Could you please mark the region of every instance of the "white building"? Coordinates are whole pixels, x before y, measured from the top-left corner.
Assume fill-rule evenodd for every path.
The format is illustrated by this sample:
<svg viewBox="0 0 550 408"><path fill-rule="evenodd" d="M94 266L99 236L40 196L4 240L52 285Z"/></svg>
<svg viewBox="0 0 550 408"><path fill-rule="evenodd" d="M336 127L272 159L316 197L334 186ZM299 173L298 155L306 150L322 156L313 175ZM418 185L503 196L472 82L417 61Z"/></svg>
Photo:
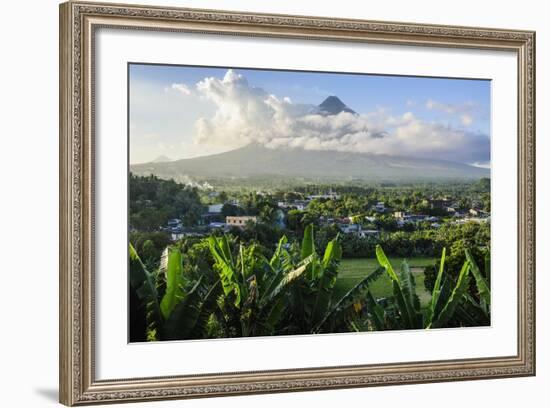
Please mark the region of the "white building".
<svg viewBox="0 0 550 408"><path fill-rule="evenodd" d="M279 201L277 204L278 207L282 209L296 209L300 211L302 211L306 209L308 203L306 201L298 200L297 201L291 202Z"/></svg>
<svg viewBox="0 0 550 408"><path fill-rule="evenodd" d="M379 238L380 234L381 233L377 230L362 230L357 234L362 238L369 238L367 237Z"/></svg>
<svg viewBox="0 0 550 408"><path fill-rule="evenodd" d="M214 204L212 205L208 205L208 213L213 214L220 214L224 205L225 204Z"/></svg>
<svg viewBox="0 0 550 408"><path fill-rule="evenodd" d="M328 192L330 193L324 194L310 195L307 197L309 201L310 200L319 199L323 199L338 200L340 197L340 195L335 193L332 190Z"/></svg>

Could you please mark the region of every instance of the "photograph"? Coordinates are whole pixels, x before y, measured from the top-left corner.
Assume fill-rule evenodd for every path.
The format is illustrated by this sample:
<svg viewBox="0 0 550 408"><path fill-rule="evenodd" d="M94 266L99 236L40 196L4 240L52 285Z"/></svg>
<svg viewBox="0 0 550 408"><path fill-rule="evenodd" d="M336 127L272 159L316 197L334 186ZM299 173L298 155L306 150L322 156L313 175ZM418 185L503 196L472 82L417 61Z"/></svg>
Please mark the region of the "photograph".
<svg viewBox="0 0 550 408"><path fill-rule="evenodd" d="M299 71L249 68L172 65L128 62L128 342L140 342L329 334L393 330L428 330L491 326L491 80L389 75L367 73Z"/></svg>

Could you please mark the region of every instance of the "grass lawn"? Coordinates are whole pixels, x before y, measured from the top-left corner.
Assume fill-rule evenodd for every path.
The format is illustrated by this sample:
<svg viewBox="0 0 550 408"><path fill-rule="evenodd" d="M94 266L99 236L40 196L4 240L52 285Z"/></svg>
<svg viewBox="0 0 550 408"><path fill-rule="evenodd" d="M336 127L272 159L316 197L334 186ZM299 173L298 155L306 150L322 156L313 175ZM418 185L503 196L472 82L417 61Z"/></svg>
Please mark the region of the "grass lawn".
<svg viewBox="0 0 550 408"><path fill-rule="evenodd" d="M373 272L379 265L376 259L366 258L361 258L357 259L342 259L335 290L339 293L346 292L360 280L367 275ZM416 284L416 291L422 306L426 305L429 301L431 296L424 286L424 274L421 268L434 264L435 258L418 257L407 259L409 265L414 275ZM391 281L387 274L384 274L371 285L371 292L375 298L392 297L393 293ZM390 258L389 259L397 273L400 269L402 258Z"/></svg>

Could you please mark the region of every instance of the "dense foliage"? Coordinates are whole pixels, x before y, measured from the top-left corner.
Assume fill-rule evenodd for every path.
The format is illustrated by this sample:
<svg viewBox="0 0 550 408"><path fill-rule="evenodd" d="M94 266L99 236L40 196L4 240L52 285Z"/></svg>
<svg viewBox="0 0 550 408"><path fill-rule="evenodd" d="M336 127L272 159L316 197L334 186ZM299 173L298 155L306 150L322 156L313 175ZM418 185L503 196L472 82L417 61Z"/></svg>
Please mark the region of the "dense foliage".
<svg viewBox="0 0 550 408"><path fill-rule="evenodd" d="M191 226L197 223L203 211L203 206L197 188L184 186L172 180L162 180L152 175L145 177L130 175L129 180L129 193L131 198L129 208L129 219L130 229L149 232L156 231L171 218L181 218L184 224Z"/></svg>
<svg viewBox="0 0 550 408"><path fill-rule="evenodd" d="M231 236L210 236L190 243L168 246L163 252L157 268L150 270L130 244L130 275L131 341L142 341L297 334L330 333L354 330L382 330L416 328L454 327L490 324L490 294L488 284L468 249L464 253L466 258L456 278L446 272L447 258L443 249L430 304L425 310L421 309L416 293L414 276L405 261L399 274L394 271L379 245L375 249L380 267L360 280L344 293L337 294L338 268L343 252L339 235L329 241L322 251L317 250L313 224L305 228L301 244L289 243L286 236L282 236L273 251L256 243L246 244ZM384 273L392 279L394 295L391 299L375 299L368 286ZM473 295L469 293L470 280L476 288Z"/></svg>

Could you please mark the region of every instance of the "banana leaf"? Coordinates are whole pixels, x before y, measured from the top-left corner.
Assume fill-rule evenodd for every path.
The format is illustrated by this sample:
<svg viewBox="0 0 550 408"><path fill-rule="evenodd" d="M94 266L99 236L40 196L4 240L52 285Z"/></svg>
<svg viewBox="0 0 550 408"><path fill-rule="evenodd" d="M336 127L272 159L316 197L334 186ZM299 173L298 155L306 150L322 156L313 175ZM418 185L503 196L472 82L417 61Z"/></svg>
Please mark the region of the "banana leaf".
<svg viewBox="0 0 550 408"><path fill-rule="evenodd" d="M331 307L326 312L323 317L314 329L312 333L318 333L327 320L336 313L344 309L348 306L354 303L354 301L368 286L382 275L384 271L384 268L380 267L357 283L351 288L339 299L331 303Z"/></svg>
<svg viewBox="0 0 550 408"><path fill-rule="evenodd" d="M263 294L261 294L261 300L264 304L268 302L270 297L272 297L274 291L280 284L287 274L292 272L292 270L285 273L284 269L274 270L275 274L272 279L267 286ZM309 256L298 263L297 268L305 266L307 270L308 265L313 261L314 254Z"/></svg>
<svg viewBox="0 0 550 408"><path fill-rule="evenodd" d="M233 265L233 260L228 238L226 235L221 236L223 237L216 238L216 241L224 257L227 261L229 264Z"/></svg>
<svg viewBox="0 0 550 408"><path fill-rule="evenodd" d="M391 264L387 258L383 250L380 245L377 245L375 250L377 259L379 264L383 267L384 267L386 271L392 280L393 281L395 281L399 283L399 279L393 268Z"/></svg>
<svg viewBox="0 0 550 408"><path fill-rule="evenodd" d="M412 306L405 297L401 289L399 282L394 280L392 282L394 298L395 298L398 308L399 314L401 317L401 323L405 329L411 329L418 328L416 324L417 319L415 314L412 309Z"/></svg>
<svg viewBox="0 0 550 408"><path fill-rule="evenodd" d="M489 287L486 280L482 275L473 257L468 249L465 249L466 257L470 264L470 270L475 279L476 284L479 294L481 300L487 305L491 305L491 295Z"/></svg>
<svg viewBox="0 0 550 408"><path fill-rule="evenodd" d="M141 302L145 307L145 319L148 332L153 333L161 327L163 319L158 300L156 287L154 277L147 269L138 255L134 247L130 243L129 248L129 276L130 284Z"/></svg>
<svg viewBox="0 0 550 408"><path fill-rule="evenodd" d="M275 288L268 294L262 300L262 306L273 304L281 294L283 294L285 289L293 283L305 272L307 268L310 264L312 258L307 258L311 260L305 263L301 266L294 270L285 274Z"/></svg>
<svg viewBox="0 0 550 408"><path fill-rule="evenodd" d="M342 256L342 248L336 238L329 242L326 248L322 263L319 269L320 273L312 315L312 321L314 322L318 321L322 317L330 303L332 293L337 277L338 271L334 264L336 262L340 261Z"/></svg>
<svg viewBox="0 0 550 408"><path fill-rule="evenodd" d="M441 292L441 283L443 274L446 255L446 248L443 249L440 261L440 265L437 277L434 286L430 303L427 312L426 321L426 325L430 325L435 314L436 308Z"/></svg>
<svg viewBox="0 0 550 408"><path fill-rule="evenodd" d="M487 252L484 257L484 276L487 281L487 282L490 287L491 275L491 262L490 251L487 251Z"/></svg>
<svg viewBox="0 0 550 408"><path fill-rule="evenodd" d="M227 238L225 237L218 239L214 237L209 237L208 240L210 251L215 260L219 275L221 280L224 293L226 296L234 292L235 297L234 304L236 307L240 307L241 299L241 291L237 279L237 274L235 271L231 256L230 250L229 250Z"/></svg>
<svg viewBox="0 0 550 408"><path fill-rule="evenodd" d="M456 285L442 310L427 328L439 328L444 327L447 322L453 317L455 310L463 300L464 296L467 292L469 284L469 278L470 264L468 260L466 260L463 265L459 274Z"/></svg>
<svg viewBox="0 0 550 408"><path fill-rule="evenodd" d="M412 329L417 328L422 325L421 320L421 314L416 311L413 303L410 301L409 296L404 295L402 284L400 279L395 272L391 264L380 245L376 245L376 254L378 262L386 271L392 281L393 292L398 308L404 328ZM406 268L401 275L405 279L409 280L410 274L410 270ZM412 290L411 282L407 282L405 285L409 291Z"/></svg>
<svg viewBox="0 0 550 408"><path fill-rule="evenodd" d="M377 302L374 298L370 290L367 290L366 295L367 305L373 324L377 330L384 330L385 328L384 310Z"/></svg>
<svg viewBox="0 0 550 408"><path fill-rule="evenodd" d="M466 326L470 327L479 326L479 322L469 314L467 309L463 306L465 305L459 304L461 305L458 305L455 312L457 317L460 318L461 321L466 323Z"/></svg>
<svg viewBox="0 0 550 408"><path fill-rule="evenodd" d="M276 250L273 255L269 262L270 266L275 270L280 268L281 266L281 257L284 250L284 246L288 241L287 237L284 234L280 239L277 246Z"/></svg>
<svg viewBox="0 0 550 408"><path fill-rule="evenodd" d="M420 313L420 302L418 297L416 293L416 282L407 262L403 261L401 265L400 278L401 283L401 287L403 294L407 301L407 304L410 308L409 313L415 316L418 320Z"/></svg>
<svg viewBox="0 0 550 408"><path fill-rule="evenodd" d="M181 251L177 248L168 248L168 258L166 272L166 291L160 304L161 311L164 319L168 319L175 306L182 300L185 294L184 293L183 288L186 282L183 275L182 256Z"/></svg>
<svg viewBox="0 0 550 408"><path fill-rule="evenodd" d="M216 300L221 291L219 279L212 285L205 294L201 294L204 290L201 277L188 291L184 300L177 305L164 326L163 334L165 340L174 340L203 338L208 320L209 316L213 313L216 307Z"/></svg>
<svg viewBox="0 0 550 408"><path fill-rule="evenodd" d="M313 224L309 224L305 229L301 247L301 259L304 259L315 253L314 235L313 230Z"/></svg>

